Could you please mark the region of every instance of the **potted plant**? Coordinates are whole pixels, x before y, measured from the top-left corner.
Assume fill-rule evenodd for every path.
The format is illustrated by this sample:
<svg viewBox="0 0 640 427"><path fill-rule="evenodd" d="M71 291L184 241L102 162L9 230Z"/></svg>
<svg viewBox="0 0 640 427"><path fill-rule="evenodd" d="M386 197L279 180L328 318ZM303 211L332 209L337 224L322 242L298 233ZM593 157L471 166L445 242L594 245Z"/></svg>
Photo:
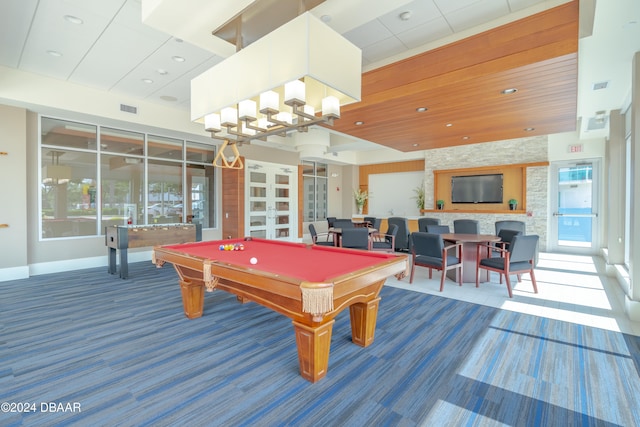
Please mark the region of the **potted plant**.
<svg viewBox="0 0 640 427"><path fill-rule="evenodd" d="M358 190L354 190L354 198L356 205L358 209L358 214L362 214L363 212L363 207L365 203L368 198L368 194L366 190L356 189Z"/></svg>
<svg viewBox="0 0 640 427"><path fill-rule="evenodd" d="M510 199L508 202L510 209L511 210L515 210L517 209L517 205L518 203L516 199Z"/></svg>
<svg viewBox="0 0 640 427"><path fill-rule="evenodd" d="M424 209L425 197L425 191L424 184L419 187L415 187L414 191L416 195L413 197L416 201L416 205L419 210L423 210Z"/></svg>
<svg viewBox="0 0 640 427"><path fill-rule="evenodd" d="M443 210L444 206L444 200L440 199L436 201L437 209L439 210Z"/></svg>

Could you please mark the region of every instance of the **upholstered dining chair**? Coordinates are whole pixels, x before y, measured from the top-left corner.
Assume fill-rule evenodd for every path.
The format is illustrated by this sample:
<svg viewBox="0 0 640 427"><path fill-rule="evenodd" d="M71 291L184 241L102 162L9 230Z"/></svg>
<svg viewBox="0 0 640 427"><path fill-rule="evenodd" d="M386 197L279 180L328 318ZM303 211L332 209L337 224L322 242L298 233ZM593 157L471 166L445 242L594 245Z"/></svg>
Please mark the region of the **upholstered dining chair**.
<svg viewBox="0 0 640 427"><path fill-rule="evenodd" d="M454 233L467 234L480 234L480 228L479 221L475 220L467 219L459 219L453 221Z"/></svg>
<svg viewBox="0 0 640 427"><path fill-rule="evenodd" d="M333 225L334 228L346 229L347 228L353 228L355 227L351 219L335 219Z"/></svg>
<svg viewBox="0 0 640 427"><path fill-rule="evenodd" d="M476 287L479 287L479 272L481 268L489 271L493 271L505 276L507 289L509 297L512 298L512 289L510 276L515 274L520 282L520 275L524 273L529 273L532 281L534 292L538 293L534 271L535 263L536 249L538 244L539 236L535 235L514 235L507 249L497 248L482 244L477 245L476 280ZM485 258L481 258L488 247L501 252L505 256Z"/></svg>
<svg viewBox="0 0 640 427"><path fill-rule="evenodd" d="M423 232L427 232L427 226L430 225L440 225L440 219L436 218L434 218L422 217L418 219L418 231Z"/></svg>
<svg viewBox="0 0 640 427"><path fill-rule="evenodd" d="M427 231L428 233L437 234L445 234L450 233L450 229L448 225L427 225Z"/></svg>
<svg viewBox="0 0 640 427"><path fill-rule="evenodd" d="M495 222L495 231L496 235L499 235L500 231L503 229L515 230L519 231L523 234L526 234L526 226L525 222L516 220L501 220Z"/></svg>
<svg viewBox="0 0 640 427"><path fill-rule="evenodd" d="M365 227L353 227L351 228L346 228L342 229L342 235L340 241L341 247L346 248L369 250L371 247L371 242L369 234L369 230Z"/></svg>
<svg viewBox="0 0 640 427"><path fill-rule="evenodd" d="M414 232L410 234L411 246L412 264L410 276L410 283L413 282L415 267L417 266L429 268L429 278L432 278L432 270L435 269L442 272L440 284L440 291L443 291L446 272L453 269L459 269L458 276L459 285L462 286L463 275L462 252L462 243L451 244L446 247L440 234L436 234L420 232ZM455 249L454 255L451 254L453 249Z"/></svg>
<svg viewBox="0 0 640 427"><path fill-rule="evenodd" d="M386 233L377 233L374 235L372 235L373 239L371 243L371 250L380 251L390 252L394 252L395 248L395 239L397 234L398 228L396 224L392 224L389 228Z"/></svg>
<svg viewBox="0 0 640 427"><path fill-rule="evenodd" d="M334 244L333 240L325 240L327 241L318 240L319 235L318 234L314 225L315 224L309 224L309 229L311 236L313 244L324 246L334 246ZM328 239L329 234L327 233L322 233L320 234Z"/></svg>
<svg viewBox="0 0 640 427"><path fill-rule="evenodd" d="M334 227L334 223L337 218L335 217L327 217L328 227L330 228Z"/></svg>
<svg viewBox="0 0 640 427"><path fill-rule="evenodd" d="M407 218L399 217L389 217L387 221L388 221L388 226L390 227L395 224L398 228L395 241L395 251L409 251L410 242L409 241L409 227Z"/></svg>

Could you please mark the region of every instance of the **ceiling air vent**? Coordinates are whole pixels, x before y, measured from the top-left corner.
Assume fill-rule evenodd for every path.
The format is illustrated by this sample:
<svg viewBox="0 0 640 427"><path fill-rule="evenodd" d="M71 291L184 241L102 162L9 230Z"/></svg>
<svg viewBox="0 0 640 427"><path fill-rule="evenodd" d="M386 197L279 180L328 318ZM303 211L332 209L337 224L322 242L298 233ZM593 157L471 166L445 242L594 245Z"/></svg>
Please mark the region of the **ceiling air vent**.
<svg viewBox="0 0 640 427"><path fill-rule="evenodd" d="M593 83L593 88L594 92L596 90L606 89L608 85L608 81L604 81L604 82Z"/></svg>
<svg viewBox="0 0 640 427"><path fill-rule="evenodd" d="M123 104L120 104L120 111L135 114L137 114L137 107L127 105Z"/></svg>

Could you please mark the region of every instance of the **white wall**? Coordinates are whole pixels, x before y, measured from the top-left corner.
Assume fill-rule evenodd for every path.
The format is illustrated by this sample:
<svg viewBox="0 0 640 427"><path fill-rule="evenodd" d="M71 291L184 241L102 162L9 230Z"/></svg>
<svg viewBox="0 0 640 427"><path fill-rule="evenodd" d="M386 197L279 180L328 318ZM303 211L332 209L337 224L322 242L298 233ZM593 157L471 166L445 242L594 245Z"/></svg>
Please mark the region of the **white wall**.
<svg viewBox="0 0 640 427"><path fill-rule="evenodd" d="M415 198L416 194L415 189L423 186L424 176L424 172L420 171L416 172L406 172L379 174L370 174L368 185L369 190L368 209L368 215L380 217L396 216L411 217L420 215Z"/></svg>

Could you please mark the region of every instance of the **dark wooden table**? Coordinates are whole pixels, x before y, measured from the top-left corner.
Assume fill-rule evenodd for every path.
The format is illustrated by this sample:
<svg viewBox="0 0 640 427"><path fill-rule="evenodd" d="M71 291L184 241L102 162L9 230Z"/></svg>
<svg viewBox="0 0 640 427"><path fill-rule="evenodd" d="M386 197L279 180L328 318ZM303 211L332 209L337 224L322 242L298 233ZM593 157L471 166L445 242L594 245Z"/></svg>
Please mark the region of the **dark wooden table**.
<svg viewBox="0 0 640 427"><path fill-rule="evenodd" d="M446 233L442 235L443 240L459 243L462 243L463 273L463 282L471 283L475 283L476 279L477 245L496 242L500 242L501 238L497 236L488 234L474 234L452 233ZM480 270L480 282L485 282L489 280L489 271L485 270ZM447 274L450 279L457 281L456 273L457 275L459 270L450 270Z"/></svg>

